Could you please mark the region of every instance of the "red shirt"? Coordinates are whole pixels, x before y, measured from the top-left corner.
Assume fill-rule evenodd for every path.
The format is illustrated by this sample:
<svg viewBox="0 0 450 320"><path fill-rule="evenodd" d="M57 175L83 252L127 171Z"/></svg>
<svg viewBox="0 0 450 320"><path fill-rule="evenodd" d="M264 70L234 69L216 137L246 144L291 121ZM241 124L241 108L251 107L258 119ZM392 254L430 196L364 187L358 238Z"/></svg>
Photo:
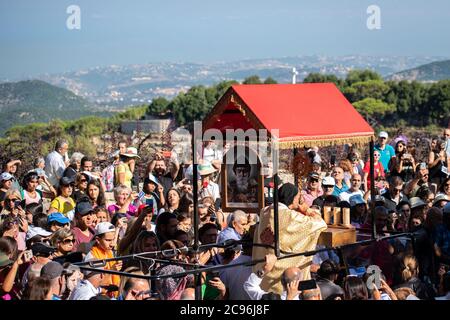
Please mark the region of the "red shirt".
<svg viewBox="0 0 450 320"><path fill-rule="evenodd" d="M381 162L380 161L376 164L374 164L374 177L375 181L378 177L385 177L384 167L383 166ZM371 187L370 172L370 161L367 161L365 164L363 171L364 173L368 173L367 183L367 187L369 191Z"/></svg>

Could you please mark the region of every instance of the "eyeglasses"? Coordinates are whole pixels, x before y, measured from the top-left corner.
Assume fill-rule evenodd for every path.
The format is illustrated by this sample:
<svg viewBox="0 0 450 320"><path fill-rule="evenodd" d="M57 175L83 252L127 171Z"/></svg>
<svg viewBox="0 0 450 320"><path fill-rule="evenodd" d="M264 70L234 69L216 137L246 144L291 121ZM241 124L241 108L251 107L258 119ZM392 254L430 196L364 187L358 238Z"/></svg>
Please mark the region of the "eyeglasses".
<svg viewBox="0 0 450 320"><path fill-rule="evenodd" d="M324 190L325 189L330 189L335 187L333 186L327 185L323 185Z"/></svg>
<svg viewBox="0 0 450 320"><path fill-rule="evenodd" d="M450 187L450 184L447 183L446 185L445 183L445 187Z"/></svg>
<svg viewBox="0 0 450 320"><path fill-rule="evenodd" d="M427 199L427 203L428 202L430 203L434 201L434 198L430 198L432 199Z"/></svg>
<svg viewBox="0 0 450 320"><path fill-rule="evenodd" d="M64 244L68 244L72 243L72 245L75 241L75 239L64 239L63 241L59 241Z"/></svg>

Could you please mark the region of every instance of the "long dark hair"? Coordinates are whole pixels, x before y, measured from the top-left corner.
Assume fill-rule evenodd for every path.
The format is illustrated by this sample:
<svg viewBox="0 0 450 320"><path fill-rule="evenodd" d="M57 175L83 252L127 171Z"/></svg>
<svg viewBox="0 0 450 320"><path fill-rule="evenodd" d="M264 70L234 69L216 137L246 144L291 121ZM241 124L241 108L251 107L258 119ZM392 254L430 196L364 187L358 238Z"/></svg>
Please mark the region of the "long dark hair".
<svg viewBox="0 0 450 320"><path fill-rule="evenodd" d="M368 291L366 286L361 278L353 276L347 276L344 281L343 290L344 288L344 296L345 300L368 300Z"/></svg>
<svg viewBox="0 0 450 320"><path fill-rule="evenodd" d="M189 211L189 206L194 203L193 202L194 199L192 194L188 193L185 193L180 199L179 205L178 208L178 212L183 213L183 212L188 213Z"/></svg>
<svg viewBox="0 0 450 320"><path fill-rule="evenodd" d="M93 199L90 198L89 193L89 186L92 185L96 186L99 190L99 194L96 202L97 206L105 207L105 198L104 191L101 184L99 179L91 179L88 184L87 186L86 193L91 201L91 203Z"/></svg>

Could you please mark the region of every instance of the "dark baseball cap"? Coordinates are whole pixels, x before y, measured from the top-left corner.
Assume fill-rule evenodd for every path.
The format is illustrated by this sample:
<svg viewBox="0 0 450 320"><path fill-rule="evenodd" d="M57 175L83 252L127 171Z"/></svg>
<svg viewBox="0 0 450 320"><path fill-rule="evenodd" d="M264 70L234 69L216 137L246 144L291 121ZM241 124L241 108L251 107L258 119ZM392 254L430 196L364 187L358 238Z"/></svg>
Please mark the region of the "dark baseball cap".
<svg viewBox="0 0 450 320"><path fill-rule="evenodd" d="M32 251L34 256L38 256L47 257L51 255L52 253L56 251L56 248L53 247L46 244L46 243L41 242L37 242L33 244L31 248Z"/></svg>
<svg viewBox="0 0 450 320"><path fill-rule="evenodd" d="M93 212L93 208L90 202L84 201L80 202L79 202L76 204L75 213L80 215L83 216L84 216Z"/></svg>
<svg viewBox="0 0 450 320"><path fill-rule="evenodd" d="M41 277L45 277L49 279L53 279L57 278L61 276L64 270L63 266L59 263L58 262L50 261L42 267L41 272Z"/></svg>
<svg viewBox="0 0 450 320"><path fill-rule="evenodd" d="M65 186L73 184L75 182L73 178L71 177L69 177L65 176L60 179L59 184L61 186Z"/></svg>

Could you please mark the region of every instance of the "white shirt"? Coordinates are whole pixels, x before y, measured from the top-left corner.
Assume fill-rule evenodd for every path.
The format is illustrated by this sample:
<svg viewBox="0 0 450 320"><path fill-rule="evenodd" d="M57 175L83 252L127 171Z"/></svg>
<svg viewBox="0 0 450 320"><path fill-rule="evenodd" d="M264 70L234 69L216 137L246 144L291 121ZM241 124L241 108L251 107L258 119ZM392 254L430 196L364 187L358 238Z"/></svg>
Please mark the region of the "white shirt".
<svg viewBox="0 0 450 320"><path fill-rule="evenodd" d="M262 279L258 277L255 273L251 273L247 280L246 281L243 286L245 291L246 291L249 296L251 300L261 300L261 299L263 295L268 293L261 289L260 285L262 281ZM285 290L281 295L281 300L286 300L287 294ZM299 296L297 294L294 299L295 300L299 300Z"/></svg>
<svg viewBox="0 0 450 320"><path fill-rule="evenodd" d="M52 151L54 152L49 153L46 158L45 161L45 172L47 176L50 183L54 186L58 186L60 178L62 177L64 172L66 168L64 161L64 159L62 155L56 151Z"/></svg>
<svg viewBox="0 0 450 320"><path fill-rule="evenodd" d="M82 279L78 284L72 292L68 300L88 300L102 292L100 288L95 288L89 280Z"/></svg>
<svg viewBox="0 0 450 320"><path fill-rule="evenodd" d="M199 192L200 197L204 197L209 196L213 197L213 200L216 201L216 199L220 198L220 192L218 184L215 183L209 180L207 188L204 188L202 187Z"/></svg>
<svg viewBox="0 0 450 320"><path fill-rule="evenodd" d="M358 190L354 192L350 192L350 190L348 190L348 191L340 193L339 196L340 201L344 201L349 202L349 198L354 195L361 195L361 197L364 197L364 193L360 190Z"/></svg>
<svg viewBox="0 0 450 320"><path fill-rule="evenodd" d="M222 156L222 151L217 150L213 148L204 148L203 151L203 159L205 163L209 163L211 164L213 160L218 160L222 161L223 155Z"/></svg>
<svg viewBox="0 0 450 320"><path fill-rule="evenodd" d="M231 268L223 269L220 273L220 278L227 288L229 293L229 300L249 300L251 299L247 292L244 289L243 285L252 273L252 267L250 266L241 265ZM229 265L252 261L252 256L241 255L232 261Z"/></svg>

